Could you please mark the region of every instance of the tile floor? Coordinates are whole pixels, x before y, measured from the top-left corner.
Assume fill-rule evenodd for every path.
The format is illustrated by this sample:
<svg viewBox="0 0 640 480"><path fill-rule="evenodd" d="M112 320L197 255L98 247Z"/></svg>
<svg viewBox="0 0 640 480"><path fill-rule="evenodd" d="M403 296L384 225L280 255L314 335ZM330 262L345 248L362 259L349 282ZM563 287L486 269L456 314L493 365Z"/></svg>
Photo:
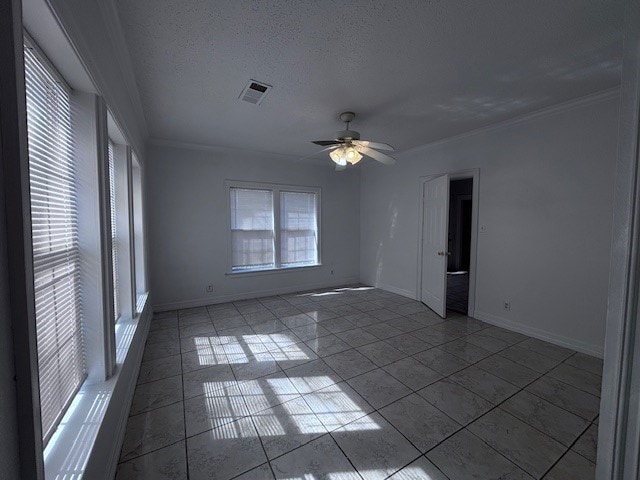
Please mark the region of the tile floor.
<svg viewBox="0 0 640 480"><path fill-rule="evenodd" d="M444 322L419 302L363 285L321 291L277 296L158 314L153 317L116 479L298 479L302 480L343 479L581 479L594 478L602 361L454 313Z"/></svg>

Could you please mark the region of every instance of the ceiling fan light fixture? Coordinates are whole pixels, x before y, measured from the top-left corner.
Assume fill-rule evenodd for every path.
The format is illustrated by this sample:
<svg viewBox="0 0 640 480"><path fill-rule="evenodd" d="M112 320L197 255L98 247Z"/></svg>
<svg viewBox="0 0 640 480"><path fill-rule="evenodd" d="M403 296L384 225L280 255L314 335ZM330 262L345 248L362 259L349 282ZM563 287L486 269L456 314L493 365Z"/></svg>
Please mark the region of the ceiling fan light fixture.
<svg viewBox="0 0 640 480"><path fill-rule="evenodd" d="M362 155L352 146L344 146L335 149L329 153L330 157L337 165L342 166L346 166L348 163L354 165L362 159Z"/></svg>
<svg viewBox="0 0 640 480"><path fill-rule="evenodd" d="M347 162L346 152L345 151L345 147L340 147L330 152L330 154L329 154L331 158L337 165L342 166L346 166Z"/></svg>
<svg viewBox="0 0 640 480"><path fill-rule="evenodd" d="M355 117L354 112L345 112L340 115L340 119L345 122L346 126L345 130L338 132L333 140L320 140L314 141L311 143L325 147L322 151L330 150L329 155L333 162L337 164L336 171L344 170L348 164L355 165L360 162L363 156L367 156L377 161L386 165L392 165L396 163L395 159L389 155L378 150L394 151L394 148L388 144L366 140L360 140L360 133L349 129L349 124Z"/></svg>
<svg viewBox="0 0 640 480"><path fill-rule="evenodd" d="M362 159L362 155L353 147L349 147L347 148L346 149L346 158L347 162L353 165L357 163Z"/></svg>

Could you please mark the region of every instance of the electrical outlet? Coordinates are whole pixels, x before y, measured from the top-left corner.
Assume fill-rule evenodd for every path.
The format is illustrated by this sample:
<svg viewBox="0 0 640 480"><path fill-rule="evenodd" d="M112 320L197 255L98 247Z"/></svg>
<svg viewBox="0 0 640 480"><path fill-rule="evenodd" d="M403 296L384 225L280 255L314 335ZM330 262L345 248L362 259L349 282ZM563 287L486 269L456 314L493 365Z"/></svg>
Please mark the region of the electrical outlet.
<svg viewBox="0 0 640 480"><path fill-rule="evenodd" d="M330 272L331 275L334 275L334 271L333 268Z"/></svg>
<svg viewBox="0 0 640 480"><path fill-rule="evenodd" d="M207 292L212 293L213 291L213 285L211 284L209 285L207 285L206 290Z"/></svg>
<svg viewBox="0 0 640 480"><path fill-rule="evenodd" d="M486 231L486 226L484 225L480 225L480 233L485 233Z"/></svg>
<svg viewBox="0 0 640 480"><path fill-rule="evenodd" d="M510 303L509 301L505 301L504 304L504 309L508 311L510 311L511 308Z"/></svg>

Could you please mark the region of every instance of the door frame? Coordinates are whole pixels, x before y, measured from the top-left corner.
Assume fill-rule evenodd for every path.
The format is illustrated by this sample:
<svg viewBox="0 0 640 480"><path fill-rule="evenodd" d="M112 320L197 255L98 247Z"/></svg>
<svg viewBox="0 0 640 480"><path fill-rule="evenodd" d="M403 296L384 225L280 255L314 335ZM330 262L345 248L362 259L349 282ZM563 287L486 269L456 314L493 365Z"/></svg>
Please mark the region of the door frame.
<svg viewBox="0 0 640 480"><path fill-rule="evenodd" d="M638 400L640 391L640 305L640 198L640 1L627 0L625 12L624 45L619 117L617 161L612 233L613 242L611 256L602 385L602 391L599 421L596 478L626 480L638 479L640 472L640 406Z"/></svg>
<svg viewBox="0 0 640 480"><path fill-rule="evenodd" d="M419 177L419 217L418 222L419 226L418 235L418 262L416 288L416 299L421 301L423 267L422 266L423 244L424 214L424 187L426 182L440 176L449 175L449 181L471 178L473 179L472 202L472 216L471 235L470 256L469 279L469 289L468 308L467 315L472 318L475 313L476 283L477 259L478 227L479 197L479 190L480 168L468 169L441 173Z"/></svg>

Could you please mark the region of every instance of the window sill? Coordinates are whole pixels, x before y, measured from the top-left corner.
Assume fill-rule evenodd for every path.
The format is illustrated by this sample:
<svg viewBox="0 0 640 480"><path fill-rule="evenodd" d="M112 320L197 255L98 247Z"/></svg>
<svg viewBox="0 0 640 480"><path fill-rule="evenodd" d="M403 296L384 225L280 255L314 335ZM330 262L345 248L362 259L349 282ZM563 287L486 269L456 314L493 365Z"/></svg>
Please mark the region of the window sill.
<svg viewBox="0 0 640 480"><path fill-rule="evenodd" d="M226 273L227 276L236 278L243 277L255 276L295 272L307 270L313 270L322 267L322 263L317 263L319 264L304 266L294 267L276 268L268 269L254 270L231 272Z"/></svg>
<svg viewBox="0 0 640 480"><path fill-rule="evenodd" d="M130 352L134 336L138 330L142 314L137 314L133 319L121 316L116 325L116 363L113 376L104 382L92 383L85 380L44 451L45 480L82 476L88 463L93 456L102 456L111 454L103 445L97 446L99 434L109 407L116 407L122 404L123 399L113 397L116 387L130 380L122 377L124 364ZM141 301L142 310L149 308L146 294Z"/></svg>

